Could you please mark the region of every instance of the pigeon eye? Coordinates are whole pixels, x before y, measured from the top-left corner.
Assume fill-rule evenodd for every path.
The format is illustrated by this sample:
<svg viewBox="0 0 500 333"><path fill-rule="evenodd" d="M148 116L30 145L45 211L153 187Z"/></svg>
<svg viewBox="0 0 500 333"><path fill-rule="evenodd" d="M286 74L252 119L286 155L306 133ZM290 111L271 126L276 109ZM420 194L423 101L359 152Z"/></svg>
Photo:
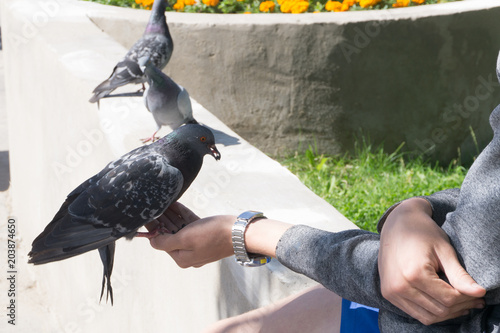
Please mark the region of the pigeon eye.
<svg viewBox="0 0 500 333"><path fill-rule="evenodd" d="M200 137L199 141L200 140L202 142L206 142L206 138L207 137L204 136Z"/></svg>

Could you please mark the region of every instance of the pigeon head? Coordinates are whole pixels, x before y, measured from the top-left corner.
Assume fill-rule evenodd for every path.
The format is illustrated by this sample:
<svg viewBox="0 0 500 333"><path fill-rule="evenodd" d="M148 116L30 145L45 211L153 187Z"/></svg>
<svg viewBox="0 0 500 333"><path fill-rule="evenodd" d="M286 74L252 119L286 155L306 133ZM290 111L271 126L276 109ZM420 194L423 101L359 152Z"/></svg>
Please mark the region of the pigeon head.
<svg viewBox="0 0 500 333"><path fill-rule="evenodd" d="M201 157L208 154L213 156L216 160L220 160L221 156L215 145L215 139L211 130L204 126L197 124L187 124L178 128L157 142L166 140L166 142L176 146L189 148L191 150L197 152Z"/></svg>
<svg viewBox="0 0 500 333"><path fill-rule="evenodd" d="M148 56L139 57L138 61L139 67L142 72L146 77L149 85L154 85L160 87L164 87L169 83L166 80L166 75L151 62L149 54ZM146 95L148 94L143 94Z"/></svg>

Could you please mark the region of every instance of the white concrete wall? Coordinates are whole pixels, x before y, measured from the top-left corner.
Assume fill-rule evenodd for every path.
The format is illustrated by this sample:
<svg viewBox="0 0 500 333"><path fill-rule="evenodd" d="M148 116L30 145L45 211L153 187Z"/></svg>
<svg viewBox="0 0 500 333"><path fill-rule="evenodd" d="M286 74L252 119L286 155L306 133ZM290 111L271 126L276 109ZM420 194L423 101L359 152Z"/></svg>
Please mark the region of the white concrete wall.
<svg viewBox="0 0 500 333"><path fill-rule="evenodd" d="M13 0L0 2L9 132L12 210L18 221L17 326L6 325L6 318L1 317L0 330L12 332L197 332L211 322L270 302L307 286L311 281L291 273L275 262L262 268L244 269L236 264L232 258L197 269L181 270L166 254L152 250L146 239L118 240L114 272L112 278L115 294L115 306L98 303L102 270L100 260L96 251L61 262L38 266L26 265L31 242L51 219L69 192L83 181L98 171L109 161L140 144L139 138L149 136L154 128L153 120L138 98L103 100L100 109L87 101L93 88L108 75L116 62L127 51L124 47L94 25L89 18L96 5L72 0ZM237 214L248 209L263 210L267 216L295 223L304 223L329 230L340 230L355 227L332 207L309 191L290 173L240 137L194 100L195 117L215 130L222 159L219 163L208 157L199 176L180 201L203 216L221 213ZM0 279L0 289L3 295L7 288L5 280Z"/></svg>

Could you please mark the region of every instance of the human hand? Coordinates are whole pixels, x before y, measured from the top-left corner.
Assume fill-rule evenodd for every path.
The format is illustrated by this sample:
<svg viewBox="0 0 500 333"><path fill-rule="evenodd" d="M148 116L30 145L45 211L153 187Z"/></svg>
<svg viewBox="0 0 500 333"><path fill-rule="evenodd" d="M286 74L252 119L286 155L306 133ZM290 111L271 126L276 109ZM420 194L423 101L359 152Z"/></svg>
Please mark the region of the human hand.
<svg viewBox="0 0 500 333"><path fill-rule="evenodd" d="M236 218L233 216L215 216L201 219L186 207L179 203L174 203L154 223L146 225L149 230L154 229L158 223L163 223L166 229L172 233L159 234L150 239L150 243L153 248L167 252L181 268L196 267L200 267L208 263L216 261L233 254L231 235L231 228Z"/></svg>
<svg viewBox="0 0 500 333"><path fill-rule="evenodd" d="M169 231L167 232L174 234L187 225L195 221L200 219L197 215L188 208L182 204L178 202L173 202L161 216L149 223L144 226L151 232L156 229L158 225L162 224L161 225Z"/></svg>
<svg viewBox="0 0 500 333"><path fill-rule="evenodd" d="M378 263L381 282L382 295L393 304L414 318L427 325L464 315L471 309L484 307L483 297L486 291L473 280L459 263L456 253L444 231L431 219L432 213L430 205L425 199L415 198L403 202L390 213L381 232L380 249ZM444 274L448 280L449 284L440 278L439 274Z"/></svg>

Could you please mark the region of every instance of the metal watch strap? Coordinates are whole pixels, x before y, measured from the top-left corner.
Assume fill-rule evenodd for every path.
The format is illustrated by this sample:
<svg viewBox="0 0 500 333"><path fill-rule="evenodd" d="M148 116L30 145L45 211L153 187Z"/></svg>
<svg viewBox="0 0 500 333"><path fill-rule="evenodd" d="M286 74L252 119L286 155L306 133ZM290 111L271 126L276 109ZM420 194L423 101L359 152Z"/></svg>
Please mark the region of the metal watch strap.
<svg viewBox="0 0 500 333"><path fill-rule="evenodd" d="M272 259L267 256L249 256L245 244L245 239L244 235L247 227L254 219L259 218L265 218L262 212L251 211L247 211L239 215L232 228L232 243L236 261L241 265L247 267L256 267L264 265L268 263Z"/></svg>

